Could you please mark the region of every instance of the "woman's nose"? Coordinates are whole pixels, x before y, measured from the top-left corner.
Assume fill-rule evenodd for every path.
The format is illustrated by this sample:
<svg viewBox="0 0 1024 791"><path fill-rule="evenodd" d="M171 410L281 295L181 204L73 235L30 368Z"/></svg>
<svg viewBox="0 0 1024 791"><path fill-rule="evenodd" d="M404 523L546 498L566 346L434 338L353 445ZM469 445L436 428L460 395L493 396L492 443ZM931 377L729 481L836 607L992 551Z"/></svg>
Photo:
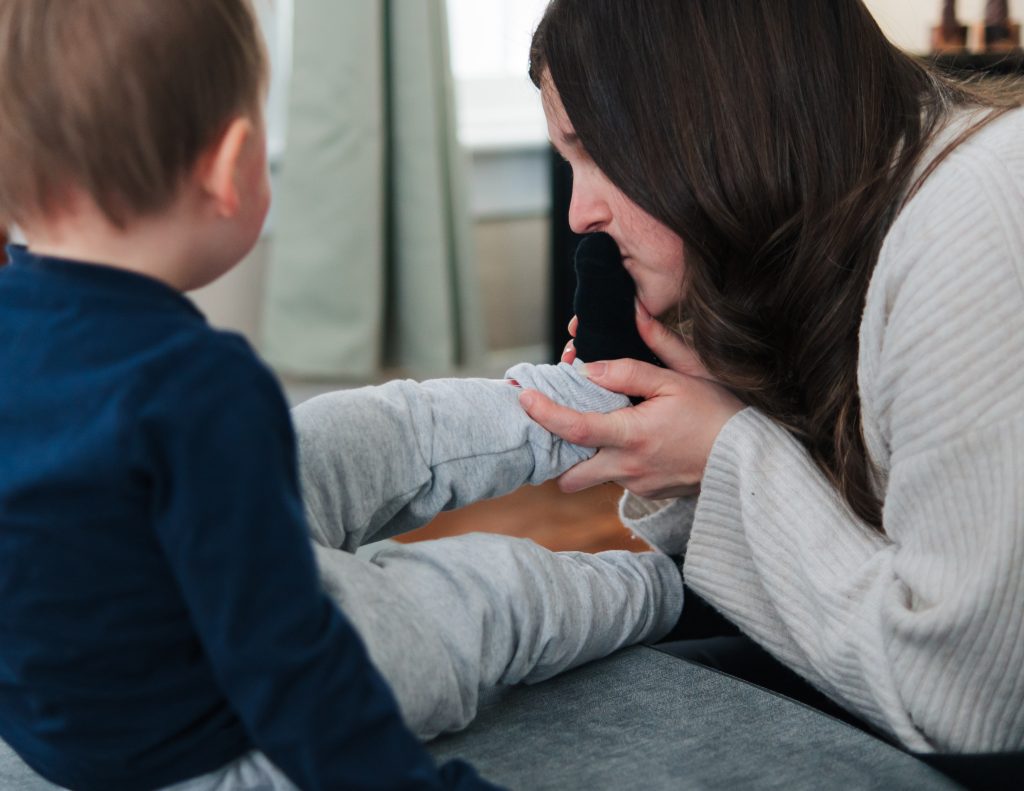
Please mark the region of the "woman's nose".
<svg viewBox="0 0 1024 791"><path fill-rule="evenodd" d="M585 183L575 182L573 187L569 210L569 225L573 232L581 235L601 231L607 226L611 219L611 213L608 202L600 192L589 187Z"/></svg>

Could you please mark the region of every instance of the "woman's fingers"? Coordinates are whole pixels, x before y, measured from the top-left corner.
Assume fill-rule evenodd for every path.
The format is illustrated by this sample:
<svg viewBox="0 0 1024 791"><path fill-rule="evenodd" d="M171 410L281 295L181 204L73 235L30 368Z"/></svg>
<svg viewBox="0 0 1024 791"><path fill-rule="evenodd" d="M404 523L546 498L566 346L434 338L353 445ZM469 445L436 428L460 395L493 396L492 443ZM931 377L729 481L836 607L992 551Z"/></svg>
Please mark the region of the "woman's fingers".
<svg viewBox="0 0 1024 791"><path fill-rule="evenodd" d="M558 486L564 493L573 493L608 482L616 483L642 497L654 499L664 499L691 496L698 493L701 485L682 483L673 479L671 475L660 474L658 470L648 470L642 454L613 448L603 448L592 458L568 470L558 478ZM632 475L626 472L633 469Z"/></svg>
<svg viewBox="0 0 1024 791"><path fill-rule="evenodd" d="M581 413L557 404L539 392L527 390L520 395L520 401L524 409L533 420L547 430L567 441L585 447L599 447L604 448L592 458L573 467L558 479L559 488L566 493L574 493L594 486L612 481L619 473L620 464L617 460L616 446L620 443L625 433L623 421L618 419L619 413Z"/></svg>
<svg viewBox="0 0 1024 791"><path fill-rule="evenodd" d="M564 348L561 354L560 361L572 365L577 357L573 340L570 340ZM574 315L568 325L568 332L572 339L575 339L577 334L579 321L577 316Z"/></svg>
<svg viewBox="0 0 1024 791"><path fill-rule="evenodd" d="M564 348L562 352L560 361L572 365L576 358L576 352L573 340L570 340Z"/></svg>
<svg viewBox="0 0 1024 791"><path fill-rule="evenodd" d="M539 392L525 389L519 396L520 403L529 416L542 427L572 444L593 448L598 447L619 445L623 437L623 428L622 421L615 412L607 414L597 413L581 413L558 404Z"/></svg>
<svg viewBox="0 0 1024 791"><path fill-rule="evenodd" d="M636 396L649 399L662 393L677 380L672 371L632 359L621 359L605 362L587 363L579 372L605 389L629 396Z"/></svg>
<svg viewBox="0 0 1024 791"><path fill-rule="evenodd" d="M668 368L683 374L714 381L693 349L680 337L651 316L639 301L636 301L636 310L638 331L646 344Z"/></svg>
<svg viewBox="0 0 1024 791"><path fill-rule="evenodd" d="M594 383L613 391L647 398L643 404L606 414L578 412L555 403L536 391L523 391L519 399L530 417L545 429L571 443L599 449L594 457L566 472L559 480L562 491L575 492L611 480L644 497L677 497L694 493L701 481L712 448L723 426L745 406L724 387L714 382L629 359L589 363L581 369Z"/></svg>
<svg viewBox="0 0 1024 791"><path fill-rule="evenodd" d="M623 468L629 464L628 454L615 447L601 448L592 458L569 469L557 479L559 488L563 492L569 494L577 492L606 483L614 483L627 488L629 481L623 474Z"/></svg>

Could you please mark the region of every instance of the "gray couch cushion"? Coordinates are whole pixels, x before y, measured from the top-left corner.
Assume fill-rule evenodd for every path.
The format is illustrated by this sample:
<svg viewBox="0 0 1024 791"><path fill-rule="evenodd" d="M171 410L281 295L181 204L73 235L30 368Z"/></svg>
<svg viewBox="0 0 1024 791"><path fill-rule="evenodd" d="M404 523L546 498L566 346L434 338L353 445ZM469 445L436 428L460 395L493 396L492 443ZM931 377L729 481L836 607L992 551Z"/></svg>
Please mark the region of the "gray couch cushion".
<svg viewBox="0 0 1024 791"><path fill-rule="evenodd" d="M638 646L535 686L511 688L490 699L467 731L434 739L428 747L439 760L461 757L474 764L484 777L513 789L689 789L744 788L945 789L958 787L938 772L876 738L803 705L725 675L645 647Z"/></svg>

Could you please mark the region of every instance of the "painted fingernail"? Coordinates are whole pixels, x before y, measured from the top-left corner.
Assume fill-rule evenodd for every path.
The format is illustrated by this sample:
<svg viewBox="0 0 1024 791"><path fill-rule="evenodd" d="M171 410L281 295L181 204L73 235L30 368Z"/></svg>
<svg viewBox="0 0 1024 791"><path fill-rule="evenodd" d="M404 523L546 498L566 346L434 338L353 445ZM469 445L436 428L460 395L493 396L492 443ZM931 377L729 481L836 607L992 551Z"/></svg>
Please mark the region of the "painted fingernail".
<svg viewBox="0 0 1024 791"><path fill-rule="evenodd" d="M606 371L606 363L588 363L579 367L578 370L581 376L592 379L601 377Z"/></svg>
<svg viewBox="0 0 1024 791"><path fill-rule="evenodd" d="M569 351L573 348L573 341L569 341L566 345L563 350L563 354Z"/></svg>

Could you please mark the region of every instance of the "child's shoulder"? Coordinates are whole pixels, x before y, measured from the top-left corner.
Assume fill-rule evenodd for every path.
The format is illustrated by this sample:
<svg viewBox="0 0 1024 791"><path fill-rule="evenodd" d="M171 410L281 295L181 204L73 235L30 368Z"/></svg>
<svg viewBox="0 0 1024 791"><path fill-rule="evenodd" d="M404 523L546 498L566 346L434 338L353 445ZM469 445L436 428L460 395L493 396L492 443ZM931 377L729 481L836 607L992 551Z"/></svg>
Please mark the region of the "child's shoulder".
<svg viewBox="0 0 1024 791"><path fill-rule="evenodd" d="M160 372L155 376L144 375L145 402L175 413L188 413L231 410L237 413L256 411L266 414L287 415L287 402L275 375L259 357L245 338L235 333L197 324L188 331L179 333L158 353L155 367Z"/></svg>

